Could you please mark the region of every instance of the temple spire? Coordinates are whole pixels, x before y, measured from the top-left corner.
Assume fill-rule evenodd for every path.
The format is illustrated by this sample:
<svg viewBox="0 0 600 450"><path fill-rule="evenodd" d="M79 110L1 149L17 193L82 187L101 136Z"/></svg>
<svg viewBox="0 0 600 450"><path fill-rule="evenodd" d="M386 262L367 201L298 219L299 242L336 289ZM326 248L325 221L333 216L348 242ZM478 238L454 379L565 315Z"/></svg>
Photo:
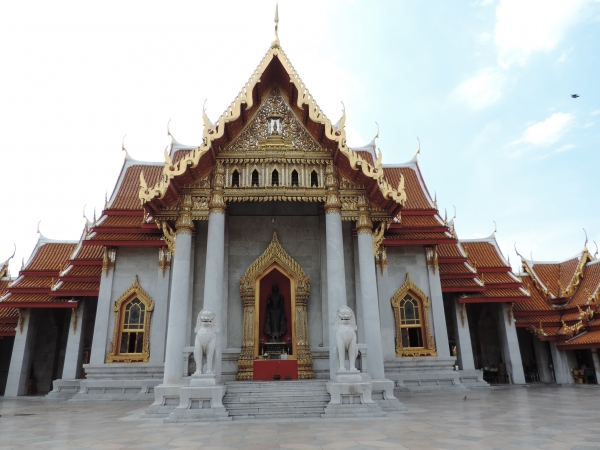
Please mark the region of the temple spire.
<svg viewBox="0 0 600 450"><path fill-rule="evenodd" d="M280 47L280 43L278 35L278 24L279 20L278 13L278 4L276 4L275 19L274 17L275 25L275 38L273 41L271 45L272 48L278 48Z"/></svg>

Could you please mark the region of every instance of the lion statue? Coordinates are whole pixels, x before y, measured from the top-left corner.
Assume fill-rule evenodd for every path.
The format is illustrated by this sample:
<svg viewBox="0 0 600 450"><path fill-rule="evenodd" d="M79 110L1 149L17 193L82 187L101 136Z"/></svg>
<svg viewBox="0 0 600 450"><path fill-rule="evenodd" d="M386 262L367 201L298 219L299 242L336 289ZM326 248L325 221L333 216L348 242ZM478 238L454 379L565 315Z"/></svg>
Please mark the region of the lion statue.
<svg viewBox="0 0 600 450"><path fill-rule="evenodd" d="M195 341L194 356L196 364L196 371L194 375L202 374L203 362L205 356L207 368L206 374L213 374L213 363L215 351L216 339L216 334L219 330L216 321L216 313L212 310L207 308L200 311L197 317L197 321L195 329L196 335Z"/></svg>
<svg viewBox="0 0 600 450"><path fill-rule="evenodd" d="M355 362L358 355L357 340L356 333L357 327L354 313L351 308L344 306L337 311L334 327L336 335L338 359L339 359L339 366L338 371L346 371L345 364L345 356L347 351L348 355L350 371L356 371Z"/></svg>

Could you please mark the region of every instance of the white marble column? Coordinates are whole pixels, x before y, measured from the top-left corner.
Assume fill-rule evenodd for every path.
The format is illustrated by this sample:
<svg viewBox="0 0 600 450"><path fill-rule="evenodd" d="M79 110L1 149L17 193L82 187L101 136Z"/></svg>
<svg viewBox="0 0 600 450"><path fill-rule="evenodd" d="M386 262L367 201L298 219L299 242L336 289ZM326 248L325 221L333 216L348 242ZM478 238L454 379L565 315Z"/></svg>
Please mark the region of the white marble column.
<svg viewBox="0 0 600 450"><path fill-rule="evenodd" d="M217 333L214 367L217 382L221 380L223 325L223 295L224 291L223 286L224 258L225 214L219 211L209 213L207 240L206 263L205 273L204 294L203 308L209 308L216 312L216 320L218 327L221 332Z"/></svg>
<svg viewBox="0 0 600 450"><path fill-rule="evenodd" d="M82 361L83 351L83 334L85 311L87 306L85 301L80 301L78 308L72 310L63 367L62 375L61 379L70 380L78 379Z"/></svg>
<svg viewBox="0 0 600 450"><path fill-rule="evenodd" d="M90 365L98 365L105 364L106 360L106 352L110 345L108 333L111 315L111 299L114 276L114 269L107 272L103 271L101 277L97 306L90 358Z"/></svg>
<svg viewBox="0 0 600 450"><path fill-rule="evenodd" d="M600 385L600 354L599 349L595 348L596 349L591 349L591 351L593 362L596 378L596 383Z"/></svg>
<svg viewBox="0 0 600 450"><path fill-rule="evenodd" d="M183 363L183 349L186 344L187 319L190 294L191 257L193 223L191 219L191 197L186 195L182 204L182 211L176 224L176 235L175 250L172 260L172 280L167 333L164 375L163 385L176 385L181 383L183 375L182 371Z"/></svg>
<svg viewBox="0 0 600 450"><path fill-rule="evenodd" d="M341 212L329 210L326 214L327 265L328 310L329 328L329 335L330 375L331 379L335 379L335 373L338 369L335 356L336 352L336 346L334 325L338 309L347 305L343 243Z"/></svg>
<svg viewBox="0 0 600 450"><path fill-rule="evenodd" d="M170 266L163 269L158 266L155 288L155 305L152 320L150 342L150 364L155 365L161 365L165 360L165 352L167 329L169 287L169 283L171 272ZM172 257L167 248L159 249L159 259L156 263L160 265L160 256L164 259L163 264L167 264L167 259ZM172 265L173 261L169 260Z"/></svg>
<svg viewBox="0 0 600 450"><path fill-rule="evenodd" d="M498 329L501 346L501 350L503 358L507 371L511 376L512 383L517 384L525 384L525 378L516 329L516 324L512 314L510 303L498 303Z"/></svg>
<svg viewBox="0 0 600 450"><path fill-rule="evenodd" d="M36 313L30 309L21 309L20 312L22 316L22 329L20 324L17 324L12 353L4 397L14 397L26 395L27 391L27 383L30 370L31 361L36 332L35 327L35 319Z"/></svg>
<svg viewBox="0 0 600 450"><path fill-rule="evenodd" d="M357 223L359 268L360 272L360 282L364 335L364 339L368 349L368 372L374 380L381 380L385 379L379 308L372 235L372 224L367 208L368 204L365 197L360 197L358 202L359 216Z"/></svg>
<svg viewBox="0 0 600 450"><path fill-rule="evenodd" d="M536 363L540 380L540 382L548 383L552 383L553 381L552 373L550 367L551 362L548 355L547 346L546 342L542 342L537 337L533 336L533 341Z"/></svg>
<svg viewBox="0 0 600 450"><path fill-rule="evenodd" d="M396 328L393 310L391 303L391 294L389 286L387 263L387 250L384 246L380 246L376 268L377 285L378 293L380 318L383 352L384 361L395 361L396 357L395 344Z"/></svg>
<svg viewBox="0 0 600 450"><path fill-rule="evenodd" d="M434 261L428 264L428 274L429 288L431 300L431 315L433 326L433 330L438 357L451 357L450 352L444 307L439 269L437 266L437 255ZM431 258L434 258L433 254L438 252L436 246L431 246L432 252Z"/></svg>
<svg viewBox="0 0 600 450"><path fill-rule="evenodd" d="M556 341L550 341L550 347L551 353L554 372L556 384L573 384L574 382L573 377L567 355L565 351L558 350Z"/></svg>
<svg viewBox="0 0 600 450"><path fill-rule="evenodd" d="M452 300L453 319L456 343L458 352L458 357L457 357L459 368L462 370L474 370L475 368L469 325L466 310L466 305L460 304L457 295ZM463 305L465 309L463 312Z"/></svg>

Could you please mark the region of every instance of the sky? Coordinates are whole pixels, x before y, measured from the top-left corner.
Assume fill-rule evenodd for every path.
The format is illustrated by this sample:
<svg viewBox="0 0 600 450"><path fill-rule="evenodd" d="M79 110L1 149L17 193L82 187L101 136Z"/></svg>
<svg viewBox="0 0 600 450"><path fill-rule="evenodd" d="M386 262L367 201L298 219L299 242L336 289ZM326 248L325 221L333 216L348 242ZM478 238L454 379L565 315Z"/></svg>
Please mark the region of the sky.
<svg viewBox="0 0 600 450"><path fill-rule="evenodd" d="M497 240L515 268L519 266L513 245L528 259L557 261L571 257L583 248L586 229L592 254L600 237L600 0L476 0L435 2L419 1L306 1L279 1L279 35L282 47L322 109L335 122L341 115L343 101L347 115L346 124L349 146L361 146L373 139L379 123L379 146L385 165L410 161L421 141L420 166L430 192L435 191L441 212L447 209L449 218L457 211L456 230L462 239L490 236L497 222ZM169 143L166 124L179 142L192 145L201 143L203 102L213 122L226 109L266 53L273 38L274 1L25 1L0 3L0 178L3 182L3 207L0 216L0 262L17 250L10 269L14 276L37 242L37 226L47 238L78 240L86 217L100 216L106 192L112 192L123 162L122 141L133 159L162 162L164 149Z"/></svg>

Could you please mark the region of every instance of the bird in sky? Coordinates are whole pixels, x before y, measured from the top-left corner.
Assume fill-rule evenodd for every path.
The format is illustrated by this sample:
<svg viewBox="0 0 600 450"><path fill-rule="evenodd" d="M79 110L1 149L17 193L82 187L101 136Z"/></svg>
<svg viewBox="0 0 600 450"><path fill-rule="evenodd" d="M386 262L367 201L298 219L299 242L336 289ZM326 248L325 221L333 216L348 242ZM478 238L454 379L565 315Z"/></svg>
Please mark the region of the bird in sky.
<svg viewBox="0 0 600 450"><path fill-rule="evenodd" d="M580 96L577 94L571 94L571 97L575 99L575 98L579 98Z"/></svg>

